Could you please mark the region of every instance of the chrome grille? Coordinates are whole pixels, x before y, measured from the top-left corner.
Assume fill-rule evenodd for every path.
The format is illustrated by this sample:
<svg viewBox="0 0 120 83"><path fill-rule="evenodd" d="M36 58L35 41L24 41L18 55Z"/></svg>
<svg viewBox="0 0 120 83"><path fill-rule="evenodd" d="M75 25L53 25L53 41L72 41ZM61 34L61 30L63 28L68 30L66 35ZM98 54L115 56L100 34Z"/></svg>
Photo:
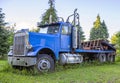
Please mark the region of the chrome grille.
<svg viewBox="0 0 120 83"><path fill-rule="evenodd" d="M24 33L17 33L16 35L15 33L14 40L14 45L13 50L14 56L24 56L25 54L25 48L26 34Z"/></svg>

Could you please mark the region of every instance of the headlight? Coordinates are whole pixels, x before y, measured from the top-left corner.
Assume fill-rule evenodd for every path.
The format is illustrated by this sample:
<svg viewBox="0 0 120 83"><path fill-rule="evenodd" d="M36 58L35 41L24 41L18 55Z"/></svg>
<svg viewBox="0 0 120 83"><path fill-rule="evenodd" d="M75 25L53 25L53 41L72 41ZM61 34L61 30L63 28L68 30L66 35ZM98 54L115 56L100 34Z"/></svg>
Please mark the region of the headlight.
<svg viewBox="0 0 120 83"><path fill-rule="evenodd" d="M32 49L32 45L26 45L27 50L28 49Z"/></svg>
<svg viewBox="0 0 120 83"><path fill-rule="evenodd" d="M26 47L28 50L32 49L32 46L28 40L26 43Z"/></svg>

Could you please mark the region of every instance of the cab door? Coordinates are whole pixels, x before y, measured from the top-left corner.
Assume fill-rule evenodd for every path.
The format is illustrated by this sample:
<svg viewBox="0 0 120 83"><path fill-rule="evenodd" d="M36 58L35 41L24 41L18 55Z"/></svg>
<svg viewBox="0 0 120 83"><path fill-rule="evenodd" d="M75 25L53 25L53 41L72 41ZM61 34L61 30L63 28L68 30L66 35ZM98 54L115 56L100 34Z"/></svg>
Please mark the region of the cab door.
<svg viewBox="0 0 120 83"><path fill-rule="evenodd" d="M67 25L62 25L61 32L60 44L61 50L70 50L71 46L71 26Z"/></svg>

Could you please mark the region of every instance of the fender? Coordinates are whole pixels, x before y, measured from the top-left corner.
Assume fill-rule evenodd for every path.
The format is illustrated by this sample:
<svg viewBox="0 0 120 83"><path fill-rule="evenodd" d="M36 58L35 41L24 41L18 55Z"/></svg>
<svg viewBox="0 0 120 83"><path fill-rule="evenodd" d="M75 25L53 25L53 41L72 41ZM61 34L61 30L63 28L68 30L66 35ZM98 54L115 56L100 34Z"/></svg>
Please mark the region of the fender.
<svg viewBox="0 0 120 83"><path fill-rule="evenodd" d="M46 46L47 47L35 46L33 47L33 51L28 52L27 55L28 56L33 56L33 57L37 56L37 55L39 51L46 48L51 50L54 54L55 56L54 56L57 60L58 57L55 55L58 55L58 53L53 50L53 49Z"/></svg>

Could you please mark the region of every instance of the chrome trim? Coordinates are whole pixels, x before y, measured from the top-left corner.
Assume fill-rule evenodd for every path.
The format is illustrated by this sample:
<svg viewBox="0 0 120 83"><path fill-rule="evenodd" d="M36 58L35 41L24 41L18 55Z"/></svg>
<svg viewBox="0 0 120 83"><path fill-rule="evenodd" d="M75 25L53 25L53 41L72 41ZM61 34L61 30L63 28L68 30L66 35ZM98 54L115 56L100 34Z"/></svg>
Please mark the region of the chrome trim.
<svg viewBox="0 0 120 83"><path fill-rule="evenodd" d="M29 35L28 32L19 32L14 34L14 43L13 43L13 56L25 56L27 54L27 49L26 49L26 46L29 39ZM21 45L19 43L15 43L20 41L21 42ZM23 38L23 40L22 39L19 39L18 37ZM18 46L16 47L16 44L19 44ZM23 45L22 47L21 45ZM16 52L16 51L18 51ZM16 38L16 39L15 38ZM18 38L18 39L17 38ZM17 41L18 40L18 41ZM18 47L19 47L19 48ZM18 48L18 49L17 49ZM22 51L23 51L23 52ZM19 52L19 53L18 52ZM20 52L21 52L21 53Z"/></svg>
<svg viewBox="0 0 120 83"><path fill-rule="evenodd" d="M36 57L17 57L13 56L12 58L12 56L8 56L8 63L12 65L13 66L26 66L26 67L35 65L36 63L36 59L37 61Z"/></svg>

